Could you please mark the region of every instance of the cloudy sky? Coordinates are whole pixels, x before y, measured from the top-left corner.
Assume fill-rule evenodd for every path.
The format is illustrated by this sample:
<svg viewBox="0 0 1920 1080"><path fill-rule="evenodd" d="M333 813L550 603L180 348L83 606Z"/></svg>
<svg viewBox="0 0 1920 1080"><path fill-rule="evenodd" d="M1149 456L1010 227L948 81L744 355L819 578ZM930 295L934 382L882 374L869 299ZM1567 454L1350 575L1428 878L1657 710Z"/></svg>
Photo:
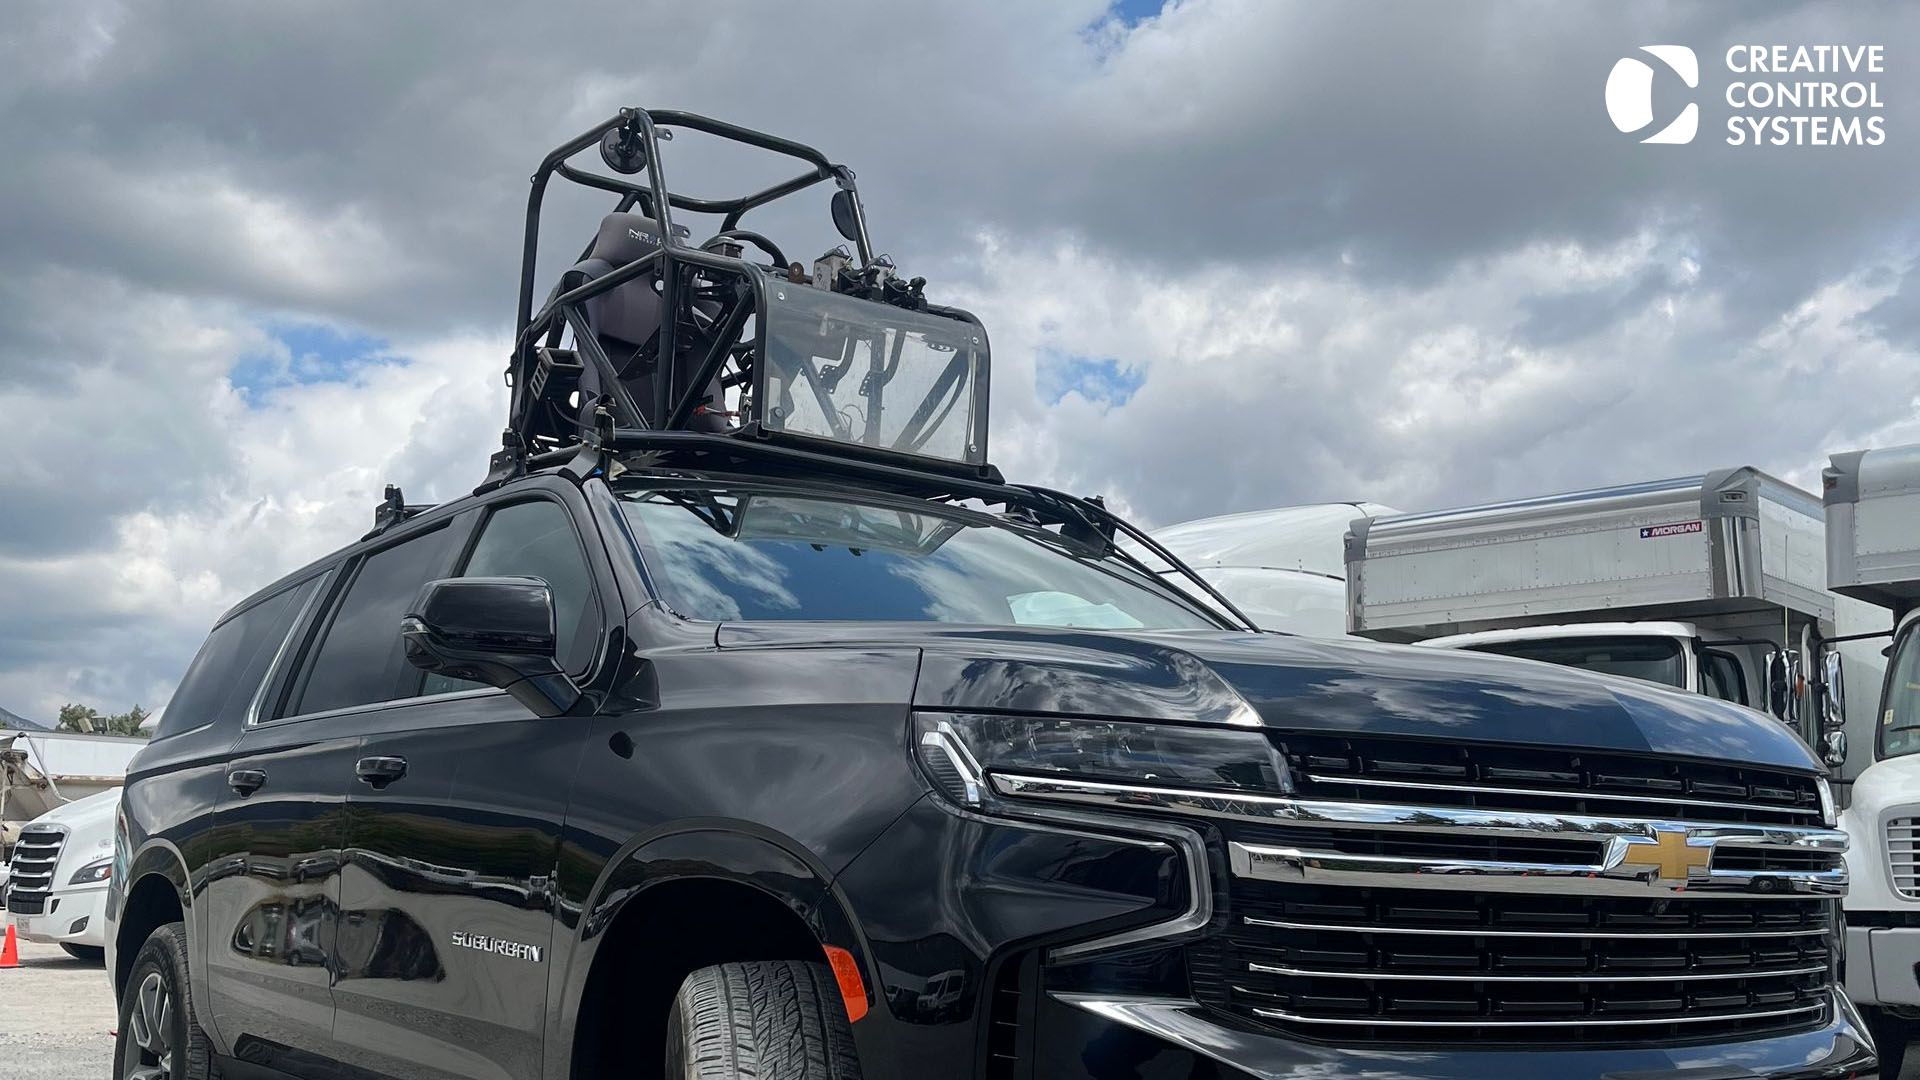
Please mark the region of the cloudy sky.
<svg viewBox="0 0 1920 1080"><path fill-rule="evenodd" d="M755 3L128 4L27 0L0 25L0 413L16 457L0 474L0 707L45 720L70 699L110 710L161 703L217 612L256 586L364 532L384 482L403 483L411 502L456 497L477 482L498 433L527 174L547 149L628 103L696 110L807 140L857 169L878 247L989 324L994 340L994 458L1010 476L1108 495L1146 524L1305 501L1365 498L1414 509L1756 464L1812 486L1829 451L1919 439L1920 9L1863 3L1740 4L1288 3L1255 0ZM1725 48L1741 43L1885 45L1884 146L1813 148L1726 146ZM1644 146L1609 123L1601 90L1614 63L1651 43L1691 44L1703 62L1698 91L1663 71L1652 88L1661 118L1699 101L1701 137L1689 146ZM828 247L824 197L762 225L804 259ZM688 186L768 179L773 174L681 140ZM546 250L578 249L600 206L564 204Z"/></svg>

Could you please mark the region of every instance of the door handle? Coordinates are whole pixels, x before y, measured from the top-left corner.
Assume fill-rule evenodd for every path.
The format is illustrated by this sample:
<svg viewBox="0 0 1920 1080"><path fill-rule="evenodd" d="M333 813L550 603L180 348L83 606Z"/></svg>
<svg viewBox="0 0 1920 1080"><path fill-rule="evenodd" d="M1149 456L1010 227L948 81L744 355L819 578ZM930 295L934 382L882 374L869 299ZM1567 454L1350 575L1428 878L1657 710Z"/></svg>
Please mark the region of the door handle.
<svg viewBox="0 0 1920 1080"><path fill-rule="evenodd" d="M378 789L405 776L407 771L407 760L402 756L371 756L359 759L356 765L356 773L359 779Z"/></svg>
<svg viewBox="0 0 1920 1080"><path fill-rule="evenodd" d="M247 768L229 770L226 775L227 783L234 792L243 797L249 796L263 786L267 779L267 774L264 770Z"/></svg>

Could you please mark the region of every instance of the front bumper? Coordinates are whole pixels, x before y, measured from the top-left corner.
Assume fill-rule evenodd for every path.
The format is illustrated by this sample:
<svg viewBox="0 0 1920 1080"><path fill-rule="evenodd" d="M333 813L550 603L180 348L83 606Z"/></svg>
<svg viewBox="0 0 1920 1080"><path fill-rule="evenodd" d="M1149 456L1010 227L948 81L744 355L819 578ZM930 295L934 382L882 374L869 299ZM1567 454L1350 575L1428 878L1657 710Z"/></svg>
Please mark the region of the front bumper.
<svg viewBox="0 0 1920 1080"><path fill-rule="evenodd" d="M1499 1076L1561 1080L1734 1080L1751 1077L1808 1080L1870 1074L1877 1064L1869 1037L1853 1008L1838 994L1828 1023L1817 1029L1740 1041L1716 1040L1693 1046L1497 1050L1352 1048L1281 1038L1226 1025L1190 1000L1053 993L1046 998L1039 1018L1034 1077L1132 1078L1149 1076L1284 1080L1391 1077L1395 1080L1479 1080Z"/></svg>
<svg viewBox="0 0 1920 1080"><path fill-rule="evenodd" d="M1859 1005L1891 1005L1920 1007L1920 927L1879 927L1849 926L1846 935L1846 989L1849 996Z"/></svg>
<svg viewBox="0 0 1920 1080"><path fill-rule="evenodd" d="M57 890L48 895L42 914L11 914L20 937L36 943L104 947L106 940L105 914L107 890L104 884L96 887Z"/></svg>

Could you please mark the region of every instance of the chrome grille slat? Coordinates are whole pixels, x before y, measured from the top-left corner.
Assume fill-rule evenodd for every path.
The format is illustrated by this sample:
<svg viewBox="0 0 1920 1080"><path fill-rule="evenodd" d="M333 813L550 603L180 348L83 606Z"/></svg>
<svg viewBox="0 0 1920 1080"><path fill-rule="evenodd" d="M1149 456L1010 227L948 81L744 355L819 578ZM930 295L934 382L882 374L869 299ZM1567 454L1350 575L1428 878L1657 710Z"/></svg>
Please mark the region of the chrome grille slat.
<svg viewBox="0 0 1920 1080"><path fill-rule="evenodd" d="M1509 1020L1493 1018L1464 1018L1456 1020L1405 1020L1385 1021L1369 1018L1303 1016L1269 1008L1255 1008L1251 1011L1262 1018L1311 1025L1332 1025L1392 1028L1550 1028L1555 1029L1709 1023L1719 1021L1741 1021L1811 1014L1826 1008L1823 1003L1783 1009L1710 1015L1690 1014L1656 1017L1627 1017L1617 1018L1592 1016L1559 1020Z"/></svg>
<svg viewBox="0 0 1920 1080"><path fill-rule="evenodd" d="M1550 983L1638 982L1653 983L1725 980L1806 975L1825 971L1823 966L1803 966L1790 969L1741 970L1724 972L1651 975L1613 975L1602 973L1586 973L1567 975L1545 973L1516 975L1489 973L1397 973L1381 971L1351 971L1303 969L1252 961L1247 968L1256 973L1294 977L1331 978L1395 981Z"/></svg>
<svg viewBox="0 0 1920 1080"><path fill-rule="evenodd" d="M1650 794L1641 795L1589 792L1571 794L1567 792L1499 786L1455 785L1403 780L1388 780L1308 774L1308 780L1316 783L1339 784L1419 791L1439 791L1505 795L1566 801L1597 801L1667 805L1713 809L1748 810L1749 804ZM1817 819L1822 811L1816 808L1781 808L1768 808L1787 815Z"/></svg>
<svg viewBox="0 0 1920 1080"><path fill-rule="evenodd" d="M1889 818L1885 825L1889 870L1895 890L1905 898L1920 899L1920 818L1912 817Z"/></svg>
<svg viewBox="0 0 1920 1080"><path fill-rule="evenodd" d="M1830 932L1824 928L1766 931L1749 930L1670 932L1635 931L1612 931L1597 929L1557 931L1517 929L1494 929L1436 928L1383 925L1367 926L1315 923L1241 916L1245 925L1270 928L1348 933L1474 937L1501 937L1587 940L1592 939L1647 940L1780 938L1822 936Z"/></svg>
<svg viewBox="0 0 1920 1080"><path fill-rule="evenodd" d="M15 913L32 915L41 914L54 885L54 874L66 837L64 830L50 830L42 826L22 833L9 864L9 879L7 893L7 909Z"/></svg>

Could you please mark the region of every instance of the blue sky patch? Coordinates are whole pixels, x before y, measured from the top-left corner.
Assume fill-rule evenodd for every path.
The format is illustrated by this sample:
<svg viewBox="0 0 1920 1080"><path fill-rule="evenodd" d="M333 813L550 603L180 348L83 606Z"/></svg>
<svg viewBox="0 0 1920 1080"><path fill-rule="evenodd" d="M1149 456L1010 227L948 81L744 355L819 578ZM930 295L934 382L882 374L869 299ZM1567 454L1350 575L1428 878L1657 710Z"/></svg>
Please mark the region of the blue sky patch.
<svg viewBox="0 0 1920 1080"><path fill-rule="evenodd" d="M1137 25L1144 20L1158 15L1164 8L1166 0L1117 0L1109 6L1114 16L1130 27Z"/></svg>
<svg viewBox="0 0 1920 1080"><path fill-rule="evenodd" d="M1115 358L1095 358L1045 349L1040 354L1036 370L1036 386L1040 399L1047 404L1056 404L1070 393L1077 393L1088 400L1112 406L1125 405L1145 382L1146 376L1143 370L1125 368Z"/></svg>
<svg viewBox="0 0 1920 1080"><path fill-rule="evenodd" d="M271 392L282 387L351 381L358 372L375 365L393 362L386 340L319 323L270 323L264 327L286 350L287 356L259 353L242 356L229 372L229 380L250 406L258 407Z"/></svg>

